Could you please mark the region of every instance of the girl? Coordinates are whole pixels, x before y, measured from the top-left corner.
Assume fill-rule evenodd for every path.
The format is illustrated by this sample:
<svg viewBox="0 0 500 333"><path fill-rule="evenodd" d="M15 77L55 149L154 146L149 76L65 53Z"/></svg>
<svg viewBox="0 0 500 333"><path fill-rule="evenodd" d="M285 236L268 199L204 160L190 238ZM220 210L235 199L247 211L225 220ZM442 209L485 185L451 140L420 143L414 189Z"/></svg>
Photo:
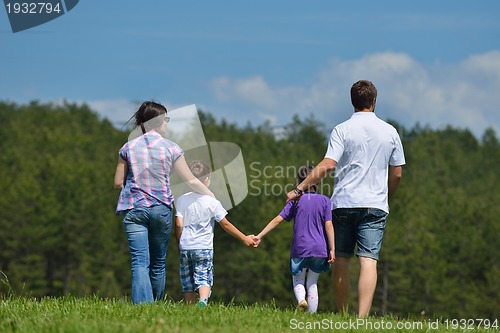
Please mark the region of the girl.
<svg viewBox="0 0 500 333"><path fill-rule="evenodd" d="M292 275L295 296L298 303L298 309L307 310L312 313L317 312L318 300L317 282L320 273L328 271L335 259L334 240L334 231L332 221L331 204L329 198L316 192L316 185L303 192L298 190L300 197L294 201L289 201L283 209L256 237L257 243L269 232L275 228L284 220L294 219L293 232L293 237L290 255L290 268ZM298 172L298 185L302 182L312 170L313 166L302 166ZM306 286L307 288L307 301L306 298Z"/></svg>

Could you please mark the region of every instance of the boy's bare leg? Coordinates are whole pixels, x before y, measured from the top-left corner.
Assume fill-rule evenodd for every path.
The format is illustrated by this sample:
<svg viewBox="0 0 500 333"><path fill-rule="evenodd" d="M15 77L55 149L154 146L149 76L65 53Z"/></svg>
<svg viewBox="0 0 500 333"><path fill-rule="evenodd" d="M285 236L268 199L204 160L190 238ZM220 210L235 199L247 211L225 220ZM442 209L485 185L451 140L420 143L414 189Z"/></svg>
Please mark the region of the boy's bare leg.
<svg viewBox="0 0 500 333"><path fill-rule="evenodd" d="M207 300L207 302L210 295L210 286L201 286L198 290L200 300Z"/></svg>
<svg viewBox="0 0 500 333"><path fill-rule="evenodd" d="M358 293L359 297L358 301L359 307L358 313L359 317L364 317L368 316L371 307L376 286L377 282L377 260L371 258L363 257L359 257L360 265L360 273L358 287Z"/></svg>
<svg viewBox="0 0 500 333"><path fill-rule="evenodd" d="M184 295L184 300L186 304L192 304L196 302L197 300L197 296L196 292L185 292Z"/></svg>
<svg viewBox="0 0 500 333"><path fill-rule="evenodd" d="M343 313L348 311L348 302L350 283L349 274L350 262L350 258L341 257L337 257L334 264L332 278L334 294L336 306L338 312Z"/></svg>

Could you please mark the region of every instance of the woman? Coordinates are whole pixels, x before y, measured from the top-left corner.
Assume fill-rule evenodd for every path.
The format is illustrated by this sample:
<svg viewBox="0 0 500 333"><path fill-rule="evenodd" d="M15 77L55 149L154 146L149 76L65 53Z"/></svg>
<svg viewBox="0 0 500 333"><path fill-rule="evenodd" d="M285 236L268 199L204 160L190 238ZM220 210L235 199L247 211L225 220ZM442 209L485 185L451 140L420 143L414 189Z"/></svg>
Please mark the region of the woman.
<svg viewBox="0 0 500 333"><path fill-rule="evenodd" d="M124 144L119 153L119 158L114 179L114 187L121 190L116 211L123 216L124 229L127 235L131 257L132 283L132 300L133 304L148 303L163 299L165 286L165 260L172 227L172 214L173 196L170 185L170 175L174 169L193 191L213 196L212 192L193 176L186 163L183 150L175 143L163 137L168 122L167 111L163 105L149 101L145 101L134 115L136 125L142 129L142 135Z"/></svg>

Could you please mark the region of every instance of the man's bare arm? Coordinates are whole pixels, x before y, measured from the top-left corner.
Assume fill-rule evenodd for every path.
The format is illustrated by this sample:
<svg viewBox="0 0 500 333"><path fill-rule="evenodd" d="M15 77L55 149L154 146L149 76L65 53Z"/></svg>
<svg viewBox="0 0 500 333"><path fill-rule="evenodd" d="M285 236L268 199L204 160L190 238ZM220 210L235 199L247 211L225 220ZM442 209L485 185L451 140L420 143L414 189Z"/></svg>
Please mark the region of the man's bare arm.
<svg viewBox="0 0 500 333"><path fill-rule="evenodd" d="M388 196L389 200L391 199L399 184L402 177L402 166L389 166L388 187Z"/></svg>

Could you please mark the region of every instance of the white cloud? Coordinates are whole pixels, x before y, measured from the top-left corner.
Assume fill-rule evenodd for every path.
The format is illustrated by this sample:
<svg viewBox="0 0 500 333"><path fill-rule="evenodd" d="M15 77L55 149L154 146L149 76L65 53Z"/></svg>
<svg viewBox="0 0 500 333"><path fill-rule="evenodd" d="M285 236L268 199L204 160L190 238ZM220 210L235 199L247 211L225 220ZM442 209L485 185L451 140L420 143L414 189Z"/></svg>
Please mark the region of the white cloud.
<svg viewBox="0 0 500 333"><path fill-rule="evenodd" d="M438 128L448 125L463 128L467 127L479 136L488 127L492 127L500 134L500 112L495 111L497 94L500 90L500 52L493 51L489 53L474 55L456 64L447 64L437 63L429 65L421 64L407 54L387 52L368 55L359 59L348 61L334 59L319 72L312 75L314 83L308 84L273 86L262 76L243 78L219 77L212 82L211 88L216 98L223 103L238 104L240 109L256 109L268 118L276 117L282 123L288 122L293 114L314 114L316 118L332 127L337 122L347 118L352 110L349 97L350 85L360 79L368 79L376 84L379 94L376 112L383 118L391 118L411 128L416 122Z"/></svg>
<svg viewBox="0 0 500 333"><path fill-rule="evenodd" d="M361 58L347 61L333 59L304 83L291 85L274 85L263 74L245 78L218 77L212 81L210 87L216 101L196 101L202 109L226 120L244 125L249 121L257 125L267 121L274 125L282 125L290 122L294 114L306 117L312 114L328 128L348 118L352 110L349 94L350 85L361 78L371 80L377 87L379 94L376 112L383 119L393 119L409 128L418 123L436 128L441 128L447 125L462 128L468 128L479 137L487 127L491 127L500 134L500 110L496 110L496 100L500 87L500 50L474 55L457 63L445 63L421 64L407 54L390 52L370 54ZM118 126L124 124L133 114L141 102L122 99L85 101L91 108ZM185 105L165 105L170 110Z"/></svg>
<svg viewBox="0 0 500 333"><path fill-rule="evenodd" d="M462 65L467 70L474 72L483 73L489 76L491 76L499 80L500 78L500 51L493 51L488 53L477 55L472 56L465 60Z"/></svg>
<svg viewBox="0 0 500 333"><path fill-rule="evenodd" d="M85 102L90 108L98 113L101 117L106 118L116 125L116 126L125 124L131 117L137 109L139 102L135 102L130 100L122 99L110 99L106 100L93 100ZM134 120L131 120L132 125Z"/></svg>
<svg viewBox="0 0 500 333"><path fill-rule="evenodd" d="M280 94L279 90L272 90L264 80L259 76L241 80L238 79L234 80L224 77L214 80L213 85L215 93L220 100L230 100L235 97L255 104L267 108L275 108L277 105L277 100Z"/></svg>

